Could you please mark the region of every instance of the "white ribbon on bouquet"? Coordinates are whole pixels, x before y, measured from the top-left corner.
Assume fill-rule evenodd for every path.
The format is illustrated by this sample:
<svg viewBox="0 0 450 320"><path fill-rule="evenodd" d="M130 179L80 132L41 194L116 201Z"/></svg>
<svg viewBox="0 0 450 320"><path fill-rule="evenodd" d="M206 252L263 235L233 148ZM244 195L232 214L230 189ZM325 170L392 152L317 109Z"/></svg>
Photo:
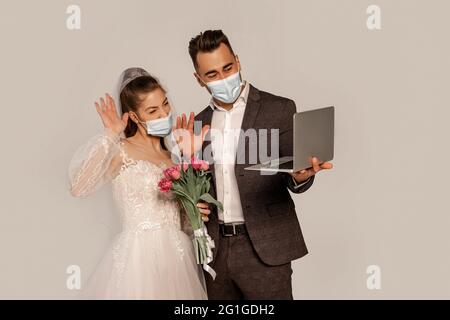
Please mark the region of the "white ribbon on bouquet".
<svg viewBox="0 0 450 320"><path fill-rule="evenodd" d="M210 236L207 231L206 225L202 228L194 230L194 235L196 238L205 237L206 239L206 258L203 263L203 269L207 272L212 276L213 280L215 280L216 276L216 272L208 265L213 259L213 255L212 248L215 248L215 244L213 239Z"/></svg>

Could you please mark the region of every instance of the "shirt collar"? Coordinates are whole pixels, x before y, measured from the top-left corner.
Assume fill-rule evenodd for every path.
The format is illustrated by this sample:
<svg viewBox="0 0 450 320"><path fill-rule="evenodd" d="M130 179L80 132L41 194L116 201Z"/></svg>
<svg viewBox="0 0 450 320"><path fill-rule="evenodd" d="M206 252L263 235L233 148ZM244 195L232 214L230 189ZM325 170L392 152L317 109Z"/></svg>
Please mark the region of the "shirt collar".
<svg viewBox="0 0 450 320"><path fill-rule="evenodd" d="M244 82L243 80L244 86L239 97L238 98L233 104L233 108L241 104L242 102L242 105L246 105L248 98L249 91L249 87L250 87L248 82L244 80ZM211 97L209 104L210 107L213 111L217 109L221 110L225 110L223 108L216 104L213 98Z"/></svg>

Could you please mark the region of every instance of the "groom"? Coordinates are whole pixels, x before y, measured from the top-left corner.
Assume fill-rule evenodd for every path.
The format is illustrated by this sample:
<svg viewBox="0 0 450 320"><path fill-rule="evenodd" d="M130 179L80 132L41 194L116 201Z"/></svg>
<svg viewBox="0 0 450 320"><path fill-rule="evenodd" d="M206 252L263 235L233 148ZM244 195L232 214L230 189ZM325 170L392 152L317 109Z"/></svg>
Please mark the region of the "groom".
<svg viewBox="0 0 450 320"><path fill-rule="evenodd" d="M312 158L311 168L294 173L278 173L270 175L263 175L258 171L248 171L243 169L251 164L248 160L259 155L248 139L235 133L241 131L256 130L257 145L260 146L259 129L279 129L279 144L273 144L270 136L266 139L269 151L277 148L279 157L292 156L293 126L293 114L297 111L294 101L259 90L241 78L241 65L226 36L221 30L208 30L198 35L189 42L189 51L195 70L194 74L200 86L206 88L212 97L208 106L195 116L195 122L200 121L206 130L210 128L201 149L203 158L209 162L212 175L211 194L223 204L223 211L213 208L206 225L209 233L215 242L214 259L209 265L218 273L214 281L209 274L205 273L209 299L293 299L291 278L292 274L291 261L306 255L308 251L303 238L294 203L288 190L301 194L310 188L318 171L332 168L332 164L327 162L320 164L320 159ZM177 127L192 130L194 117L192 112L188 124L185 115L177 120Z"/></svg>

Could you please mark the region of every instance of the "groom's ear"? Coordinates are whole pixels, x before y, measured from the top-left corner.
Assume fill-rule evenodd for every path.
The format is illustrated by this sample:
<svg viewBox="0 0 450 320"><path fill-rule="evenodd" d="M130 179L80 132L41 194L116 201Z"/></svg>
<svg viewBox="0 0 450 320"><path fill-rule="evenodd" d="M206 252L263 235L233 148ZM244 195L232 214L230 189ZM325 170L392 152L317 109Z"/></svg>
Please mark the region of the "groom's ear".
<svg viewBox="0 0 450 320"><path fill-rule="evenodd" d="M235 59L237 63L237 65L239 70L242 70L241 67L238 55L235 55Z"/></svg>
<svg viewBox="0 0 450 320"><path fill-rule="evenodd" d="M195 72L194 73L193 72L194 76L201 87L205 87L205 85L202 80L201 80L199 75Z"/></svg>

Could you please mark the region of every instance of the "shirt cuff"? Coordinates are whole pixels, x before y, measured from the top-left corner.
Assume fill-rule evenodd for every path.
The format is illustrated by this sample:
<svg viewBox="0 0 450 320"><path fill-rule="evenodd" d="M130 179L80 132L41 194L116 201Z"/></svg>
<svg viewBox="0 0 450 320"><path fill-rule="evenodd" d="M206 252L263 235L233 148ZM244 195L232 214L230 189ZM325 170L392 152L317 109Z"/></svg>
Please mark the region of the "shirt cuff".
<svg viewBox="0 0 450 320"><path fill-rule="evenodd" d="M299 188L305 184L310 180L312 176L307 179L304 181L300 183L297 182L294 177L291 176L292 179L294 184L294 189L298 189Z"/></svg>

